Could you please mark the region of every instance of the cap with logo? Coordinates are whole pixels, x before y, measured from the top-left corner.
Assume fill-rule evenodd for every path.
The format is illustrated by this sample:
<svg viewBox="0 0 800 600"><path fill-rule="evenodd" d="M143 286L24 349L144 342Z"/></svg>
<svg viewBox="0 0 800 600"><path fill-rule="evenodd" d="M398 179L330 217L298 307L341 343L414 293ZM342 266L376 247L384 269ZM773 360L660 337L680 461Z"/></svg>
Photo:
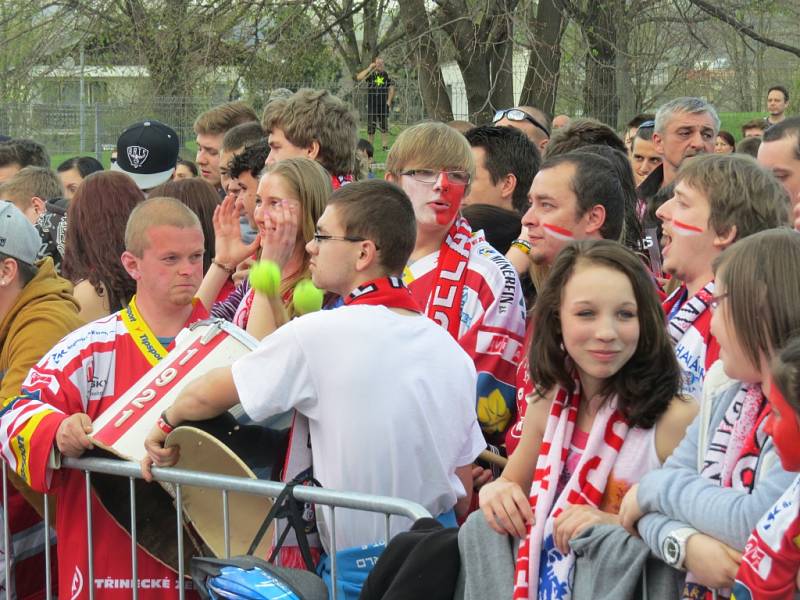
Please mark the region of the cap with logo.
<svg viewBox="0 0 800 600"><path fill-rule="evenodd" d="M31 265L36 263L42 242L41 237L31 223L15 205L6 201L0 201L0 253Z"/></svg>
<svg viewBox="0 0 800 600"><path fill-rule="evenodd" d="M156 120L148 120L131 125L124 130L117 141L117 160L111 166L112 170L124 172L132 178L140 189L147 190L162 184L171 178L175 168L179 152L178 136L172 128Z"/></svg>

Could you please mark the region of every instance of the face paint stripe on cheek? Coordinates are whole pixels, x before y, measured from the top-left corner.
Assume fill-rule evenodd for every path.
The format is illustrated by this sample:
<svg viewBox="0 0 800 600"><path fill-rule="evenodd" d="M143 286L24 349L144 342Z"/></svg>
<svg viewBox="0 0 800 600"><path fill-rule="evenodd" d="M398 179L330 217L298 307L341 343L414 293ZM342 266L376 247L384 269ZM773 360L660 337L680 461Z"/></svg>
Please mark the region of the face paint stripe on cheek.
<svg viewBox="0 0 800 600"><path fill-rule="evenodd" d="M690 236L699 235L705 232L702 228L689 224L683 222L678 220L673 220L673 232L679 235L686 236Z"/></svg>
<svg viewBox="0 0 800 600"><path fill-rule="evenodd" d="M573 241L575 238L573 232L567 229L553 224L547 223L542 223L542 227L547 234L555 238L566 241Z"/></svg>

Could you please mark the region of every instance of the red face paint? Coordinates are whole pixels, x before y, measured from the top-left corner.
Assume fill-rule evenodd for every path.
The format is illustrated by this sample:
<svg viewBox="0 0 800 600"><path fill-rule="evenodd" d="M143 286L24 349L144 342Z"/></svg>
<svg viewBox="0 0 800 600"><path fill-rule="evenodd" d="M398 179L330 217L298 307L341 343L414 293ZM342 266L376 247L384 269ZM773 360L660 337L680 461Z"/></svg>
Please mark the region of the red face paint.
<svg viewBox="0 0 800 600"><path fill-rule="evenodd" d="M542 223L542 227L546 233L553 237L567 242L575 240L573 232L567 229L553 224L547 223Z"/></svg>
<svg viewBox="0 0 800 600"><path fill-rule="evenodd" d="M672 220L673 228L673 232L677 234L685 236L689 236L698 235L704 233L703 229L699 227L676 220Z"/></svg>
<svg viewBox="0 0 800 600"><path fill-rule="evenodd" d="M446 225L452 222L455 218L459 210L465 193L466 185L453 183L449 181L446 172L441 172L441 186L440 199L449 206L439 208L436 204L435 206L437 224Z"/></svg>
<svg viewBox="0 0 800 600"><path fill-rule="evenodd" d="M767 419L766 430L772 437L783 467L787 471L800 471L800 423L794 408L789 404L773 381L770 387L769 401L773 410Z"/></svg>

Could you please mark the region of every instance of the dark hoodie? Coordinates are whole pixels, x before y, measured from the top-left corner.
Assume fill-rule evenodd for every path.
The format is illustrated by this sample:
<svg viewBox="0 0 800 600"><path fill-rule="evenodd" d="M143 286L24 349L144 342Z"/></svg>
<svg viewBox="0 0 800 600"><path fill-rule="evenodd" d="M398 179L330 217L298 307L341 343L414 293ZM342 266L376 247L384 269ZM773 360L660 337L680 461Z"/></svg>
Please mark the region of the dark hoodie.
<svg viewBox="0 0 800 600"><path fill-rule="evenodd" d="M43 241L38 256L39 260L49 256L53 259L56 272L60 273L64 251L67 225L67 200L63 198L50 199L46 205L46 212L37 220L35 227Z"/></svg>

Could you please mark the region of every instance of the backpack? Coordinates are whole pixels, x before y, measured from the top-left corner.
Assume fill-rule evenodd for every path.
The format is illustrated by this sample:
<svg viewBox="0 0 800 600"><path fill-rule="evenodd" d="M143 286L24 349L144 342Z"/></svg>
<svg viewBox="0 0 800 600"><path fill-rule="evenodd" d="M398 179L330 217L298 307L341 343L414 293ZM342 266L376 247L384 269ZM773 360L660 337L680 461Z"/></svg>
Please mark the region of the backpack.
<svg viewBox="0 0 800 600"><path fill-rule="evenodd" d="M304 530L302 518L302 504L294 498L293 488L308 481L295 480L288 483L276 499L275 503L257 532L246 555L228 558L192 557L190 571L197 593L205 600L328 600L327 586L316 573ZM294 529L307 570L279 567L272 564L288 533ZM275 518L285 518L289 524L275 544L268 561L252 556L272 522ZM319 486L315 479L312 484Z"/></svg>

